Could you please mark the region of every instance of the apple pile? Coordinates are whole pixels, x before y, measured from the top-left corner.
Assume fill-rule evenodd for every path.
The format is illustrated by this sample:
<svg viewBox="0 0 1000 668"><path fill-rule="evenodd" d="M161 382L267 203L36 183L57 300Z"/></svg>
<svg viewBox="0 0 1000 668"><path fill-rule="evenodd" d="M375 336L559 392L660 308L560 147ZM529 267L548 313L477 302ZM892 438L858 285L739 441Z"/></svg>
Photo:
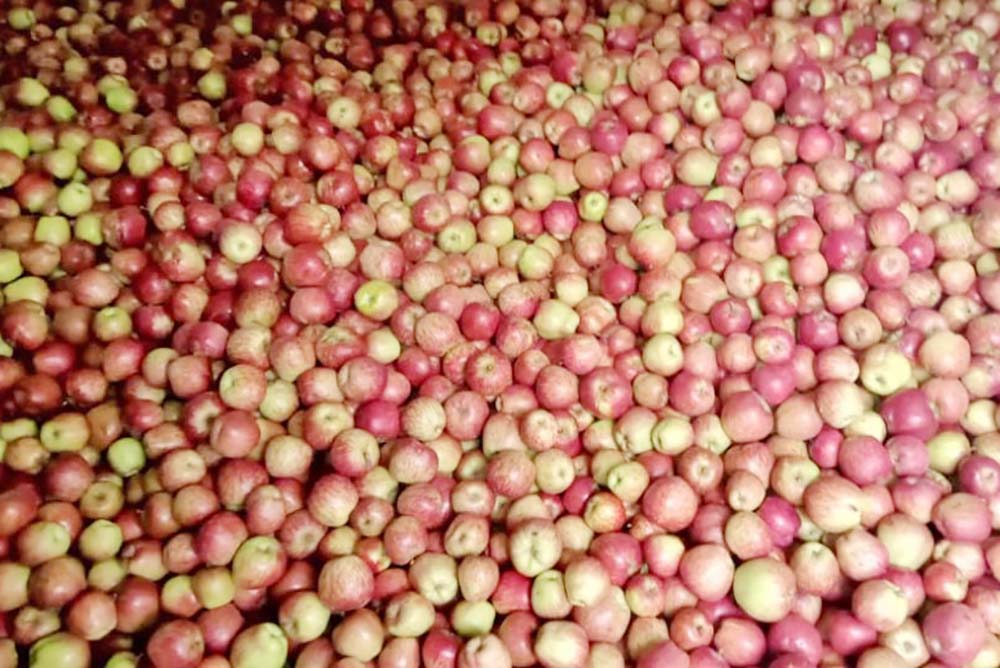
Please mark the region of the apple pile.
<svg viewBox="0 0 1000 668"><path fill-rule="evenodd" d="M1000 652L1000 0L7 0L0 9L0 668L999 668Z"/></svg>

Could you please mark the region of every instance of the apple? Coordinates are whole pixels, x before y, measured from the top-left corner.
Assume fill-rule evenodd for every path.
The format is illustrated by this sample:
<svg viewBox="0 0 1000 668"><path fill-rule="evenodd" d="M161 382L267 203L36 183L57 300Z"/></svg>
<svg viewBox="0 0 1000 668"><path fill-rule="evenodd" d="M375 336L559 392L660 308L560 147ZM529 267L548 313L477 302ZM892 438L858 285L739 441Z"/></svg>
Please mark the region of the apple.
<svg viewBox="0 0 1000 668"><path fill-rule="evenodd" d="M538 518L527 520L515 527L510 536L510 551L512 563L517 572L528 577L533 577L555 566L558 562L562 547L558 532L551 520Z"/></svg>
<svg viewBox="0 0 1000 668"><path fill-rule="evenodd" d="M278 612L279 625L290 642L297 644L311 642L325 633L330 617L330 611L315 592L307 591L298 591L292 593L281 602Z"/></svg>
<svg viewBox="0 0 1000 668"><path fill-rule="evenodd" d="M32 645L28 654L28 664L30 668L57 668L61 666L68 668L89 668L91 660L91 653L89 645L86 641L68 633L62 632L57 632L40 639Z"/></svg>
<svg viewBox="0 0 1000 668"><path fill-rule="evenodd" d="M146 649L146 653L153 665L157 668L165 668L172 666L187 668L192 668L199 665L204 655L204 641L199 626L193 622L179 619L168 622L157 628L150 637Z"/></svg>
<svg viewBox="0 0 1000 668"><path fill-rule="evenodd" d="M288 641L281 629L278 625L271 623L261 623L245 629L235 637L229 652L229 658L232 668L249 668L253 667L270 668L283 668L288 654Z"/></svg>
<svg viewBox="0 0 1000 668"><path fill-rule="evenodd" d="M500 639L496 635L488 634L472 638L466 642L459 653L456 664L457 668L512 668L510 654Z"/></svg>
<svg viewBox="0 0 1000 668"><path fill-rule="evenodd" d="M337 624L332 634L333 645L338 654L362 661L371 661L377 658L384 645L384 631L378 615L368 609L361 609L350 613Z"/></svg>
<svg viewBox="0 0 1000 668"><path fill-rule="evenodd" d="M585 664L590 650L590 642L586 633L582 627L576 623L565 621L549 621L541 625L537 631L534 646L534 652L540 665L546 668L574 668Z"/></svg>

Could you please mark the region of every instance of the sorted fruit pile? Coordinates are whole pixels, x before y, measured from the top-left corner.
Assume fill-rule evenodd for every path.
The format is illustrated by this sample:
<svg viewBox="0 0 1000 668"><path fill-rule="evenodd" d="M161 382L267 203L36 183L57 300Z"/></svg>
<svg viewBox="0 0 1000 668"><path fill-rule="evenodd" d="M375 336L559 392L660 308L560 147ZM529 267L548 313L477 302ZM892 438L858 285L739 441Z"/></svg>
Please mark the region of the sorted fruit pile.
<svg viewBox="0 0 1000 668"><path fill-rule="evenodd" d="M6 0L0 23L0 668L1000 668L1000 0Z"/></svg>

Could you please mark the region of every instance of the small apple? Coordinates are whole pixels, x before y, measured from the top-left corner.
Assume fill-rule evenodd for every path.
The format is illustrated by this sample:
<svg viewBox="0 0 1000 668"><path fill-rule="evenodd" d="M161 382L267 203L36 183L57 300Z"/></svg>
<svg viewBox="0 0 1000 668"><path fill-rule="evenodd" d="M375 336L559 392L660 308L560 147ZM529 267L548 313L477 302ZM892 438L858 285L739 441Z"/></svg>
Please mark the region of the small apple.
<svg viewBox="0 0 1000 668"><path fill-rule="evenodd" d="M229 652L229 658L232 668L284 668L288 652L288 640L279 626L273 623L262 623L250 627L241 632L234 640Z"/></svg>
<svg viewBox="0 0 1000 668"><path fill-rule="evenodd" d="M28 656L28 662L29 668L89 668L91 659L89 642L65 632L57 632L43 638L34 643L30 649Z"/></svg>
<svg viewBox="0 0 1000 668"><path fill-rule="evenodd" d="M534 647L534 651L539 663L545 668L576 668L585 664L588 656L590 643L586 633L580 625L567 621L551 621L543 624L537 631Z"/></svg>

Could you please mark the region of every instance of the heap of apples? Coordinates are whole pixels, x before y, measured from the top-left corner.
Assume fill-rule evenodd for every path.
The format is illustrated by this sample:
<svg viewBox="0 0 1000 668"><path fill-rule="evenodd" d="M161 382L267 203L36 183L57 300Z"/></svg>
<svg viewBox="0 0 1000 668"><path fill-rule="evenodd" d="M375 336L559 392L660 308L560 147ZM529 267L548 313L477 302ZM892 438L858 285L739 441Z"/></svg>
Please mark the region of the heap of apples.
<svg viewBox="0 0 1000 668"><path fill-rule="evenodd" d="M0 22L0 668L999 668L1000 652L1000 0L7 0Z"/></svg>

